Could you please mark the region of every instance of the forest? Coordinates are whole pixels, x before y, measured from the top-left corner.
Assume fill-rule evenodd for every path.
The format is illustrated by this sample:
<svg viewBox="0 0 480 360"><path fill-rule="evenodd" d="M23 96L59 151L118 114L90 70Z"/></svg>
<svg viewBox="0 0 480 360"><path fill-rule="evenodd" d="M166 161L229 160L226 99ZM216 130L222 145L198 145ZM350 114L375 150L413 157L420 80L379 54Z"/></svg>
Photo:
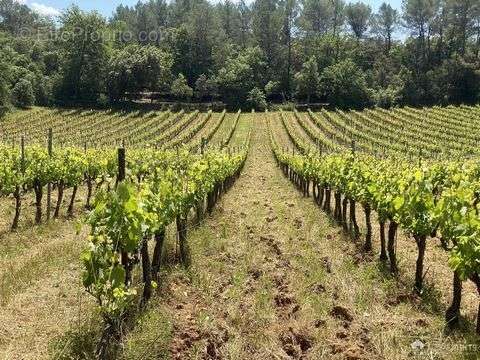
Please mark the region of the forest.
<svg viewBox="0 0 480 360"><path fill-rule="evenodd" d="M261 110L273 106L288 106L294 104L328 104L333 108L347 109L372 107L417 106L476 103L480 89L480 0L404 0L401 9L395 9L385 2L377 10L362 2L347 3L343 0L256 0L250 3L226 1L215 3L202 0L151 0L131 6L119 6L108 20L97 12L87 12L74 5L64 10L58 18L45 18L16 0L0 0L0 107L3 113L13 106L18 107L62 105L110 106L132 101L157 101L209 103L219 101L232 109L240 107Z"/></svg>

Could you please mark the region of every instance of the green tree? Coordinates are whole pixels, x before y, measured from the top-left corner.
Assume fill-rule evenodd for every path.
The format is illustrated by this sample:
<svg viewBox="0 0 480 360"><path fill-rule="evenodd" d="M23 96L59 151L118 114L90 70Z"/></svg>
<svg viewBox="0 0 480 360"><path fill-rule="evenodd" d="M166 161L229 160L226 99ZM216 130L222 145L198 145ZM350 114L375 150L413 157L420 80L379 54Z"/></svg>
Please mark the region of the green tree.
<svg viewBox="0 0 480 360"><path fill-rule="evenodd" d="M99 96L104 90L104 78L106 73L107 57L107 45L103 36L106 30L106 24L105 19L95 12L88 13L81 10L77 7L73 6L66 11L61 17L60 21L62 25L60 31L62 40L60 45L62 62L61 69L61 78L56 91L56 98L62 101L87 102L96 102Z"/></svg>
<svg viewBox="0 0 480 360"><path fill-rule="evenodd" d="M252 12L249 6L245 2L245 0L240 0L237 6L238 9L239 25L238 41L242 48L245 48L251 40L252 35L251 30Z"/></svg>
<svg viewBox="0 0 480 360"><path fill-rule="evenodd" d="M297 96L303 97L307 97L307 102L309 103L312 97L318 92L319 80L319 73L316 58L312 56L309 60L302 65L302 70L295 75L296 92Z"/></svg>
<svg viewBox="0 0 480 360"><path fill-rule="evenodd" d="M283 87L288 97L291 98L292 67L293 65L293 49L295 25L297 21L299 8L296 0L281 0L279 6L279 11L280 9L283 25L281 35L281 45L285 54L285 70L283 76Z"/></svg>
<svg viewBox="0 0 480 360"><path fill-rule="evenodd" d="M23 1L9 0L0 0L0 30L8 31L10 33L17 36L23 29L34 29L39 26L44 22L37 13L33 12Z"/></svg>
<svg viewBox="0 0 480 360"><path fill-rule="evenodd" d="M392 44L392 37L399 23L398 11L394 9L391 5L384 2L380 7L377 13L373 17L373 31L383 39L385 43L385 50L387 54L390 52Z"/></svg>
<svg viewBox="0 0 480 360"><path fill-rule="evenodd" d="M279 93L280 83L277 81L269 81L265 86L264 90L267 97L274 97L278 95L279 95Z"/></svg>
<svg viewBox="0 0 480 360"><path fill-rule="evenodd" d="M302 3L303 10L300 17L299 24L301 28L305 31L310 34L319 35L325 35L329 30L331 26L333 14L332 13L332 8L330 5L328 0L303 0Z"/></svg>
<svg viewBox="0 0 480 360"><path fill-rule="evenodd" d="M434 0L403 0L403 19L406 26L411 32L411 34L417 38L418 52L422 62L420 66L426 66L427 56L427 46L430 42L430 36L429 29L430 29L438 9L438 1ZM416 68L419 68L418 63Z"/></svg>
<svg viewBox="0 0 480 360"><path fill-rule="evenodd" d="M51 105L54 99L53 92L53 83L51 78L47 76L41 75L43 74L38 74L35 79L35 82L32 84L34 89L35 103L41 106L47 106Z"/></svg>
<svg viewBox="0 0 480 360"><path fill-rule="evenodd" d="M248 94L247 102L252 108L259 111L263 111L267 108L267 104L265 94L263 91L256 87L255 86Z"/></svg>
<svg viewBox="0 0 480 360"><path fill-rule="evenodd" d="M132 7L120 5L116 8L112 18L112 23L117 28L129 31L133 34L133 38L126 38L120 39L122 43L128 43L137 42L146 45L161 45L161 30L167 26L168 18L168 6L165 0L149 0L144 2L138 2Z"/></svg>
<svg viewBox="0 0 480 360"><path fill-rule="evenodd" d="M7 110L10 96L8 86L8 68L7 64L0 62L0 116L3 116L4 114Z"/></svg>
<svg viewBox="0 0 480 360"><path fill-rule="evenodd" d="M451 104L468 103L472 104L478 102L480 91L480 68L476 65L467 63L460 57L456 59L448 59L443 62L442 65L429 72L428 76L431 82L430 91L432 102L436 103Z"/></svg>
<svg viewBox="0 0 480 360"><path fill-rule="evenodd" d="M361 2L347 4L345 11L346 15L348 24L351 30L354 34L358 41L361 39L365 33L367 31L371 15L371 7Z"/></svg>
<svg viewBox="0 0 480 360"><path fill-rule="evenodd" d="M55 50L51 50L43 53L43 63L45 67L45 74L49 76L59 71L60 63L59 52Z"/></svg>
<svg viewBox="0 0 480 360"><path fill-rule="evenodd" d="M165 38L165 44L174 57L174 62L173 73L183 73L190 84L193 84L200 75L209 73L218 70L214 68L217 63L215 60L216 52L221 52L222 48L228 45L227 37L223 31L218 17L213 6L206 2L200 2L196 4L191 3L190 9L184 21L178 27L168 29Z"/></svg>
<svg viewBox="0 0 480 360"><path fill-rule="evenodd" d="M216 79L217 81L219 92L222 96L225 102L231 106L238 107L246 103L249 91L255 87L262 88L266 85L265 76L267 66L265 56L259 47L248 48L237 54L233 54L226 62L225 66L220 69Z"/></svg>
<svg viewBox="0 0 480 360"><path fill-rule="evenodd" d="M480 1L476 0L448 0L446 5L450 8L452 35L456 49L462 57L466 52L467 44L468 40L478 26L480 6Z"/></svg>
<svg viewBox="0 0 480 360"><path fill-rule="evenodd" d="M173 57L169 54L153 46L129 45L123 49L114 53L110 59L108 64L107 87L110 98L114 101L120 100L124 96L126 92L154 91L159 91L167 89L172 79L171 69L173 64Z"/></svg>
<svg viewBox="0 0 480 360"><path fill-rule="evenodd" d="M399 63L385 54L378 56L373 65L373 69L371 70L369 82L371 86L374 90L372 95L375 105L379 107L388 108L396 105L400 102L404 84L398 74Z"/></svg>
<svg viewBox="0 0 480 360"><path fill-rule="evenodd" d="M172 95L176 97L178 99L186 100L190 100L193 95L193 91L191 87L189 86L187 81L184 75L180 73L176 79L173 82L171 86L171 91Z"/></svg>
<svg viewBox="0 0 480 360"><path fill-rule="evenodd" d="M270 69L279 68L279 62L280 58L279 54L280 48L280 30L282 27L282 18L277 10L278 2L277 0L256 0L253 4L253 13L252 26L255 42L262 50L266 57L267 63Z"/></svg>
<svg viewBox="0 0 480 360"><path fill-rule="evenodd" d="M328 0L331 8L331 12L332 16L331 21L331 27L334 38L335 37L339 35L339 31L340 29L343 25L345 21L345 4L344 0Z"/></svg>
<svg viewBox="0 0 480 360"><path fill-rule="evenodd" d="M28 108L34 104L35 100L34 90L31 82L25 79L18 81L14 87L12 91L12 101L15 106L22 108Z"/></svg>
<svg viewBox="0 0 480 360"><path fill-rule="evenodd" d="M324 69L320 77L320 94L332 105L339 108L362 108L369 105L371 101L370 94L365 76L361 69L351 60L347 59Z"/></svg>
<svg viewBox="0 0 480 360"><path fill-rule="evenodd" d="M210 79L204 74L203 74L196 80L195 85L195 96L200 100L202 100L206 98L211 98L215 96L217 91L217 85L214 79L210 78Z"/></svg>
<svg viewBox="0 0 480 360"><path fill-rule="evenodd" d="M219 17L221 26L224 32L228 38L231 42L235 42L239 38L238 35L240 35L241 17L239 11L239 7L234 4L231 0L226 0L217 4L217 10Z"/></svg>

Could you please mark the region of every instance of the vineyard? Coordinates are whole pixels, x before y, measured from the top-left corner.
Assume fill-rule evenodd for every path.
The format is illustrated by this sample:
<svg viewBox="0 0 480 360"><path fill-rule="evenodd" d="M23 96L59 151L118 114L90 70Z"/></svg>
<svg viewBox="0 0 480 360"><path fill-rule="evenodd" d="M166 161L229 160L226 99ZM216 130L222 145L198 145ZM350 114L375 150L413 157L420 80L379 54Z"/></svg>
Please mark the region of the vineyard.
<svg viewBox="0 0 480 360"><path fill-rule="evenodd" d="M478 141L480 137L480 107L454 106L442 108L345 111L238 113L46 109L38 108L10 113L0 124L0 235L0 317L7 320L0 327L0 355L6 359L70 358L131 359L168 358L178 359L333 358L343 359L476 358L480 347L480 246Z"/></svg>

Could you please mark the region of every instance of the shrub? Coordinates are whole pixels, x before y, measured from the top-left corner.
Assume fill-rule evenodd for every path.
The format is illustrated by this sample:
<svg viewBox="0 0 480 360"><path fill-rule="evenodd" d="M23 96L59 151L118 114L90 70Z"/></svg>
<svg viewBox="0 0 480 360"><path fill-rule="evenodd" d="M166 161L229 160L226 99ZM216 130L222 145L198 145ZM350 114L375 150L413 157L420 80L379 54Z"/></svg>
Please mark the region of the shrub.
<svg viewBox="0 0 480 360"><path fill-rule="evenodd" d="M263 111L267 108L267 104L265 94L263 91L256 87L249 92L248 96L247 101L250 106L256 110Z"/></svg>
<svg viewBox="0 0 480 360"><path fill-rule="evenodd" d="M35 100L34 90L31 82L27 80L23 79L16 83L12 91L12 101L15 106L22 108L26 108L31 106L34 104Z"/></svg>
<svg viewBox="0 0 480 360"><path fill-rule="evenodd" d="M365 76L361 69L351 60L348 59L325 68L320 78L320 94L332 105L341 108L362 108L371 105L371 92L368 88Z"/></svg>
<svg viewBox="0 0 480 360"><path fill-rule="evenodd" d="M171 88L171 91L172 95L179 99L184 99L188 100L193 96L193 92L192 88L188 85L187 81L184 75L180 73L177 78L173 81Z"/></svg>

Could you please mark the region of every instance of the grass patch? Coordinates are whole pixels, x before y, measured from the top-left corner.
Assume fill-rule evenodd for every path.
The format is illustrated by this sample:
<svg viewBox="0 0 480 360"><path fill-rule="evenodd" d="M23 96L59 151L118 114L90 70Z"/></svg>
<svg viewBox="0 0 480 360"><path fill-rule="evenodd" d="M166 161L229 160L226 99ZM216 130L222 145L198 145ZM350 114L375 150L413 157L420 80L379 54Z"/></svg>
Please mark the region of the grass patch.
<svg viewBox="0 0 480 360"><path fill-rule="evenodd" d="M173 328L172 320L167 314L167 309L162 310L162 305L154 302L150 305L148 310L139 317L135 327L126 337L123 343L123 351L118 358L124 360L155 359L169 359L169 345L171 340Z"/></svg>

